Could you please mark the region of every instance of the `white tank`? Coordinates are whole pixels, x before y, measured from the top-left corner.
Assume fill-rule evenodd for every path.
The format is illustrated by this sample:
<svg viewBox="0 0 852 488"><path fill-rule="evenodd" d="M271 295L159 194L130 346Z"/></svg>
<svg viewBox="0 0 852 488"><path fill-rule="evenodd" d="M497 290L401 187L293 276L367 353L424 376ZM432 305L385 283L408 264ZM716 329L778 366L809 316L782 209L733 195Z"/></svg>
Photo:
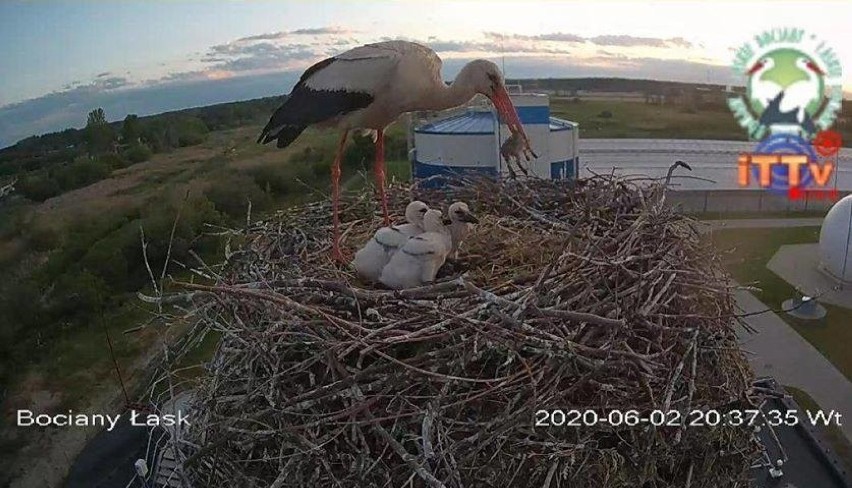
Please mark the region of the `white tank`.
<svg viewBox="0 0 852 488"><path fill-rule="evenodd" d="M500 147L509 135L507 127L499 122L495 111L489 107L475 108L431 121L414 129L413 171L415 179L420 179L462 173L476 173L494 176L508 176L508 170L500 155ZM532 148L539 157L531 162L522 162L530 172L541 178L558 179L576 177L578 164L578 124L550 116L549 96L537 94L512 94L511 98L530 141ZM437 182L432 186L441 185Z"/></svg>
<svg viewBox="0 0 852 488"><path fill-rule="evenodd" d="M827 214L823 222L820 233L819 244L820 262L824 269L835 278L847 282L852 282L852 194L843 198L833 205Z"/></svg>

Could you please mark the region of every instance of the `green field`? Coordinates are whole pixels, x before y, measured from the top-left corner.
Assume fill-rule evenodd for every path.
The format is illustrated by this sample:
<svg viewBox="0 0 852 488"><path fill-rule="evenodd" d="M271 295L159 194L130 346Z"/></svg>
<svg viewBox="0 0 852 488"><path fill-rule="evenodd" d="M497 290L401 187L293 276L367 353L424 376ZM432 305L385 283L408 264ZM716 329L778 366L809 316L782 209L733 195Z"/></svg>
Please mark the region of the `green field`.
<svg viewBox="0 0 852 488"><path fill-rule="evenodd" d="M580 100L576 103L570 99L551 99L551 111L554 116L567 119L579 123L581 138L655 138L747 140L745 131L738 126L730 111L723 107L715 107L711 109L691 109L676 105L659 105L633 101L605 100Z"/></svg>
<svg viewBox="0 0 852 488"><path fill-rule="evenodd" d="M819 227L801 227L796 228L754 229L726 229L713 231L711 237L713 243L724 255L724 263L735 280L742 285L754 285L762 291L754 292L755 296L772 309L780 309L783 301L796 296L796 289L765 266L781 245L817 242L819 237ZM829 360L848 378L852 381L852 358L848 348L852 341L852 310L824 303L828 315L818 323L800 320L783 313L778 314Z"/></svg>

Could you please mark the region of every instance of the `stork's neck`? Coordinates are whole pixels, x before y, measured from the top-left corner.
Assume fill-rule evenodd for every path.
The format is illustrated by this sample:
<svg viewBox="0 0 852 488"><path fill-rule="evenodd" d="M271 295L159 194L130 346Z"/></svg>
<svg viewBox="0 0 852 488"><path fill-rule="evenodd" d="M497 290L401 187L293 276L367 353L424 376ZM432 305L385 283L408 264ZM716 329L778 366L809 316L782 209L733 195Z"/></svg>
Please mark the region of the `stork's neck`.
<svg viewBox="0 0 852 488"><path fill-rule="evenodd" d="M442 110L457 107L465 104L471 100L476 94L473 88L463 79L456 78L454 82L448 86L445 83L441 82L433 101L434 106L430 108L433 110Z"/></svg>

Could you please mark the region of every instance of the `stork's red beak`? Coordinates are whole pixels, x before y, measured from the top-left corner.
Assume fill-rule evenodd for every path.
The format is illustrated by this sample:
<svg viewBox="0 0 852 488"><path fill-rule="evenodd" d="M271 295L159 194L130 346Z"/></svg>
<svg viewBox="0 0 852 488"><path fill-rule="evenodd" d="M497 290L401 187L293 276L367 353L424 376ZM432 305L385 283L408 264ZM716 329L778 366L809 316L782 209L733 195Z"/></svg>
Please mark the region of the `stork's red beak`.
<svg viewBox="0 0 852 488"><path fill-rule="evenodd" d="M764 63L761 61L759 61L753 65L747 72L747 76L748 74L749 76L753 74L763 67Z"/></svg>
<svg viewBox="0 0 852 488"><path fill-rule="evenodd" d="M820 67L814 62L812 61L808 61L806 65L808 68L820 75L824 75L824 73Z"/></svg>
<svg viewBox="0 0 852 488"><path fill-rule="evenodd" d="M513 135L519 134L524 142L524 148L537 157L530 147L528 138L519 119L517 112L505 87L501 83L495 90L494 95L491 100L498 112L502 121L506 124Z"/></svg>

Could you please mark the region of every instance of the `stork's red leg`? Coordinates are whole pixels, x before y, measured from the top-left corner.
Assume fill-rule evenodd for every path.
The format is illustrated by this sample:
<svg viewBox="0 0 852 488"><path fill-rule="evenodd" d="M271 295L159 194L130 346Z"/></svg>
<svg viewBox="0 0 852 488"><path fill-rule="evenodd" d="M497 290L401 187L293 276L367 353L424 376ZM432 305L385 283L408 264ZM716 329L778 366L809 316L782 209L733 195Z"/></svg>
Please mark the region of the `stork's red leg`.
<svg viewBox="0 0 852 488"><path fill-rule="evenodd" d="M388 211L387 196L385 190L385 169L384 146L384 134L382 129L377 130L376 147L376 156L375 167L376 183L380 196L385 227L386 226L390 225L390 221Z"/></svg>
<svg viewBox="0 0 852 488"><path fill-rule="evenodd" d="M332 257L339 262L344 263L345 259L340 249L339 209L340 188L341 166L341 162L348 134L348 130L344 130L341 135L337 151L331 171L332 183L333 231Z"/></svg>

